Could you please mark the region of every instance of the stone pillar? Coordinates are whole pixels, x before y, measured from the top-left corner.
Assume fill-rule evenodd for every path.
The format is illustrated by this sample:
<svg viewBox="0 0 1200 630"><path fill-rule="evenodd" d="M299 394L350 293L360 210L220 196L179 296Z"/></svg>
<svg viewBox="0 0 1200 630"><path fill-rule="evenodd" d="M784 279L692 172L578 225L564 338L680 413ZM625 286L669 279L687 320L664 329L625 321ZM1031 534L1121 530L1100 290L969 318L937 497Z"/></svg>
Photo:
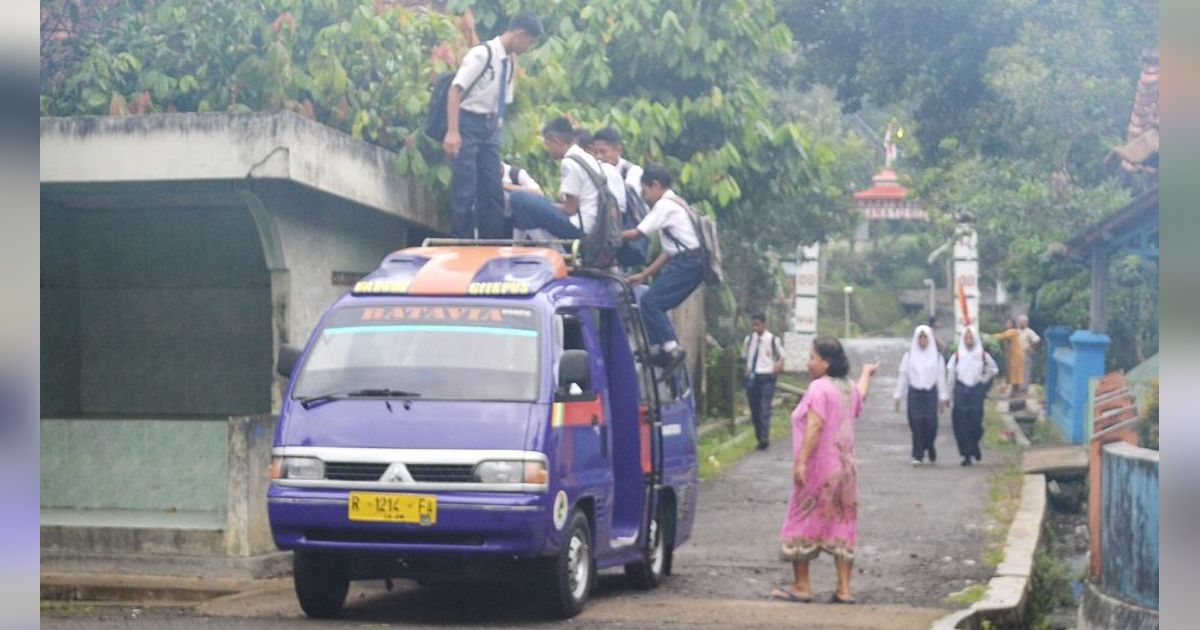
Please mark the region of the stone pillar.
<svg viewBox="0 0 1200 630"><path fill-rule="evenodd" d="M225 550L227 555L238 557L256 556L274 551L274 545L267 516L266 495L269 484L268 473L276 419L273 415L229 417L228 424L228 463Z"/></svg>
<svg viewBox="0 0 1200 630"><path fill-rule="evenodd" d="M1058 370L1055 358L1055 353L1058 348L1069 346L1070 329L1065 326L1057 325L1046 329L1044 336L1046 344L1046 351L1047 363L1045 383L1045 403L1044 408L1046 417L1052 417L1054 402L1056 398Z"/></svg>
<svg viewBox="0 0 1200 630"><path fill-rule="evenodd" d="M1075 444L1082 444L1089 436L1084 435L1087 424L1087 414L1092 413L1087 404L1089 397L1089 383L1092 378L1100 378L1105 372L1106 352L1111 340L1108 336L1080 329L1070 336L1069 341L1075 352L1075 362L1072 377L1072 405L1068 439Z"/></svg>

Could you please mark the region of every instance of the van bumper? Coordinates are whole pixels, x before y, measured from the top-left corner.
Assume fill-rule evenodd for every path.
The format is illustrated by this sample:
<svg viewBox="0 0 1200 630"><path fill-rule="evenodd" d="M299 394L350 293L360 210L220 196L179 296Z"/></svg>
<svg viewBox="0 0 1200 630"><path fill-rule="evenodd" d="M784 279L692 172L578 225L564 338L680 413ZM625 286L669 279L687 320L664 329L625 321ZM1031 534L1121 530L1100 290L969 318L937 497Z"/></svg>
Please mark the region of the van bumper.
<svg viewBox="0 0 1200 630"><path fill-rule="evenodd" d="M452 555L530 557L554 554L560 547L562 534L553 526L549 498L546 494L461 492L420 493L436 495L438 503L436 523L432 525L351 521L348 517L348 490L297 488L272 485L268 492L268 514L275 543L281 550L305 550L390 555L402 557Z"/></svg>

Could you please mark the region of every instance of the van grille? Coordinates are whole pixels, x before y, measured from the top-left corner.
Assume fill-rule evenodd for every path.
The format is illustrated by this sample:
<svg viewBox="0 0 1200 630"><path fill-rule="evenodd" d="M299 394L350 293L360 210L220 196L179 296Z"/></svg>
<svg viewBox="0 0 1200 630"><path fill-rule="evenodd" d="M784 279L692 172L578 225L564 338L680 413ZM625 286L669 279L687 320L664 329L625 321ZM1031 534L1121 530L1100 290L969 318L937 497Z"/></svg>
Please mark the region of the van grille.
<svg viewBox="0 0 1200 630"><path fill-rule="evenodd" d="M325 478L329 480L348 481L378 481L390 466L386 463L333 462L326 462L325 467Z"/></svg>
<svg viewBox="0 0 1200 630"><path fill-rule="evenodd" d="M417 482L446 483L471 483L476 481L474 473L474 466L469 464L410 464L406 466L413 480Z"/></svg>

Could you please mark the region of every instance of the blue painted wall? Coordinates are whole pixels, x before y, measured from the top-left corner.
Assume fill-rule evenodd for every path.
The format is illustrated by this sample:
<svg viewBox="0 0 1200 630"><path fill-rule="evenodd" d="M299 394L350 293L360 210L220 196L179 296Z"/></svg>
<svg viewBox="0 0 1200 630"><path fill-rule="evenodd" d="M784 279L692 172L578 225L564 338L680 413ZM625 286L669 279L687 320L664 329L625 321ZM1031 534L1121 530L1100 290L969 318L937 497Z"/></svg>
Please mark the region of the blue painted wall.
<svg viewBox="0 0 1200 630"><path fill-rule="evenodd" d="M1081 444L1087 439L1089 389L1090 380L1104 375L1107 348L1110 344L1109 337L1081 329L1070 336L1067 345L1058 345L1062 341L1050 337L1051 361L1055 364L1048 370L1047 397L1050 403L1050 415L1062 432L1072 443Z"/></svg>
<svg viewBox="0 0 1200 630"><path fill-rule="evenodd" d="M1159 463L1158 452L1133 446L1122 442L1108 445L1104 449L1102 469L1102 515L1101 519L1102 549L1101 583L1106 592L1122 600L1157 611L1159 598Z"/></svg>

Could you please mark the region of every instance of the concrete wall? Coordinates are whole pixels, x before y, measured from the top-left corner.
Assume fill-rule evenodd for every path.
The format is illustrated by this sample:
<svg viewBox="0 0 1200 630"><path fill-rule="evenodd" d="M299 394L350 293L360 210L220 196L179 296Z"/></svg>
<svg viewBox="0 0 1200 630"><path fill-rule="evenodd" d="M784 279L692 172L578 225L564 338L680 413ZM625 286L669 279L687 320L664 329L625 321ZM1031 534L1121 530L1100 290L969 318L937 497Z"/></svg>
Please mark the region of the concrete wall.
<svg viewBox="0 0 1200 630"><path fill-rule="evenodd" d="M334 271L365 275L375 269L386 255L409 245L407 223L395 217L352 203L283 182L258 182L250 189L269 213L279 240L282 259L287 270L286 289L287 324L280 341L299 345L304 343L326 308L349 290L350 286L333 283Z"/></svg>
<svg viewBox="0 0 1200 630"><path fill-rule="evenodd" d="M81 116L66 118L42 118L40 128L40 168L42 184L221 181L232 182L260 179L285 180L432 228L448 229L447 216L437 210L430 195L418 182L397 175L391 166L396 154L290 112L167 114L112 117Z"/></svg>
<svg viewBox="0 0 1200 630"><path fill-rule="evenodd" d="M226 420L126 420L42 419L40 445L41 465L40 488L42 506L100 510L111 509L201 511L218 512L226 509L227 433Z"/></svg>
<svg viewBox="0 0 1200 630"><path fill-rule="evenodd" d="M1145 608L1158 610L1159 599L1159 452L1122 443L1115 443L1104 447L1102 491L1102 548L1101 586L1105 592L1119 599Z"/></svg>

